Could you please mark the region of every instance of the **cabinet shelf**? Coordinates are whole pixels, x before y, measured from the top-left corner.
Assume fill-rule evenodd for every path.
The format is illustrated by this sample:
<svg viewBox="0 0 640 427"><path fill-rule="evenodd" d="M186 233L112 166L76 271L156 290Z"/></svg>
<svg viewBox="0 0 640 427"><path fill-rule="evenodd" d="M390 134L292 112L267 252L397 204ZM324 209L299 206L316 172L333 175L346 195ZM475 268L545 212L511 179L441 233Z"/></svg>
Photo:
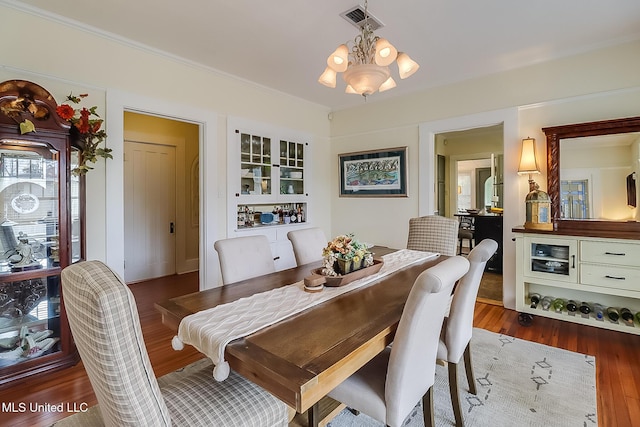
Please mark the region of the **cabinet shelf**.
<svg viewBox="0 0 640 427"><path fill-rule="evenodd" d="M616 322L612 322L609 318L605 318L599 321L591 312L588 316L578 312L571 314L565 310L561 312L556 312L552 310L543 310L541 307L533 308L526 306L518 310L518 311L543 317L553 318L559 320L606 329L640 335L640 325L634 320L633 324L628 324L621 319Z"/></svg>

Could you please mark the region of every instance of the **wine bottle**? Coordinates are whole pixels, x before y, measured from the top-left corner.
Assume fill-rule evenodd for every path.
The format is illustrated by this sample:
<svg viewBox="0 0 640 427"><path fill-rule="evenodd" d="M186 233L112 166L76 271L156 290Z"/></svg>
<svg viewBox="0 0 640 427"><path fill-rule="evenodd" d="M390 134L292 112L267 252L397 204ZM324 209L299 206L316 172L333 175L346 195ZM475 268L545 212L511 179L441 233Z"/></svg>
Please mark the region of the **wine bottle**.
<svg viewBox="0 0 640 427"><path fill-rule="evenodd" d="M559 313L562 312L565 306L565 302L564 299L560 298L556 298L553 302L553 307L555 311Z"/></svg>
<svg viewBox="0 0 640 427"><path fill-rule="evenodd" d="M620 313L620 315L625 322L631 324L633 324L633 315L629 309L627 308L621 308Z"/></svg>
<svg viewBox="0 0 640 427"><path fill-rule="evenodd" d="M543 310L548 311L554 299L550 296L545 296L542 300L541 302L541 306Z"/></svg>
<svg viewBox="0 0 640 427"><path fill-rule="evenodd" d="M608 307L607 310L607 314L609 318L612 322L617 322L620 316L620 314L618 310L614 307Z"/></svg>
<svg viewBox="0 0 640 427"><path fill-rule="evenodd" d="M599 320L603 320L604 318L604 311L605 311L604 307L600 304L595 303L593 307L593 310L595 314L596 319Z"/></svg>
<svg viewBox="0 0 640 427"><path fill-rule="evenodd" d="M538 303L539 303L541 298L540 294L534 293L532 294L530 294L530 303L531 303L530 307L534 309L537 308Z"/></svg>
<svg viewBox="0 0 640 427"><path fill-rule="evenodd" d="M640 312L637 312L635 316L636 318L636 320L639 324L640 322Z"/></svg>
<svg viewBox="0 0 640 427"><path fill-rule="evenodd" d="M580 312L586 315L588 315L592 310L591 305L587 302L582 302L580 306L579 307Z"/></svg>
<svg viewBox="0 0 640 427"><path fill-rule="evenodd" d="M576 312L578 309L578 304L573 300L569 300L566 305L567 310L570 312Z"/></svg>

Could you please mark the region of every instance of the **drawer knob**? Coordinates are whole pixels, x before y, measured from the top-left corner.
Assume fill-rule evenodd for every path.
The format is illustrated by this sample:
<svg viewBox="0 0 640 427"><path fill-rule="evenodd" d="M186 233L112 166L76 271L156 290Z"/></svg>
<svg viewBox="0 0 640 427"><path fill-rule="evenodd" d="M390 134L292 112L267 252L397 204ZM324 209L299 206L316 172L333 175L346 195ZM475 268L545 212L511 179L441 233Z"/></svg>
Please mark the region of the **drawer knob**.
<svg viewBox="0 0 640 427"><path fill-rule="evenodd" d="M608 252L605 252L605 255L622 256L624 256L627 254L623 253L610 252L606 251Z"/></svg>
<svg viewBox="0 0 640 427"><path fill-rule="evenodd" d="M613 276L609 275L605 275L605 278L619 280L626 280L626 278L625 277Z"/></svg>

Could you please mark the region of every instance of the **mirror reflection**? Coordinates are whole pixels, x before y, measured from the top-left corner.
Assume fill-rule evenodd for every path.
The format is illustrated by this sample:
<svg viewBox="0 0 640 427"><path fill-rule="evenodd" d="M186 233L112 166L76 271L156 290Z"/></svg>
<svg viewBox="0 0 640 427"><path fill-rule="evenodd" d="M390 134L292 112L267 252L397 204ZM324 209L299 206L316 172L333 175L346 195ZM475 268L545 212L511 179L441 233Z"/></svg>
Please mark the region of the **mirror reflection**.
<svg viewBox="0 0 640 427"><path fill-rule="evenodd" d="M627 182L635 178L634 172L637 167L640 141L640 132L560 139L560 219L589 219L626 220L635 218L635 209L630 204Z"/></svg>

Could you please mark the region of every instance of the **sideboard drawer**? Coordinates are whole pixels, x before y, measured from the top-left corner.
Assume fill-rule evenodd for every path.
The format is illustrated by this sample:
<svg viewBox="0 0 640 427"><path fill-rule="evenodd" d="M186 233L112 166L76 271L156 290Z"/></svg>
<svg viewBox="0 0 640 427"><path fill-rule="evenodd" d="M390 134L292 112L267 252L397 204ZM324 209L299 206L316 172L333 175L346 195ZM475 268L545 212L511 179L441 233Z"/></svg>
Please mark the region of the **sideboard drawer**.
<svg viewBox="0 0 640 427"><path fill-rule="evenodd" d="M625 290L640 291L640 269L617 267L602 265L580 264L580 283L587 285L591 285Z"/></svg>
<svg viewBox="0 0 640 427"><path fill-rule="evenodd" d="M640 245L631 243L607 242L581 241L580 252L580 261L585 262L602 263L635 267L640 267Z"/></svg>

